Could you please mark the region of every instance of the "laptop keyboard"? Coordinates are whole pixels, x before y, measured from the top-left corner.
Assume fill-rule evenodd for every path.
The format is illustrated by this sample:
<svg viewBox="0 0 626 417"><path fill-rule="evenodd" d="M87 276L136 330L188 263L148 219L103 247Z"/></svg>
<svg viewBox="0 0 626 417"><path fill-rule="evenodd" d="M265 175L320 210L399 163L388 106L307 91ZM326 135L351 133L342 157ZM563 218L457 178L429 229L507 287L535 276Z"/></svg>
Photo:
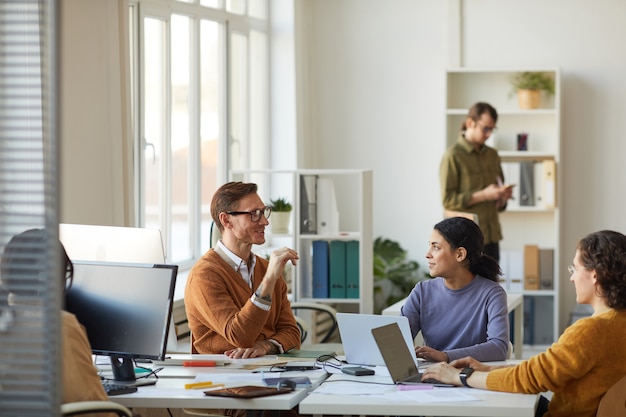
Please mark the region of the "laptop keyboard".
<svg viewBox="0 0 626 417"><path fill-rule="evenodd" d="M103 382L102 385L107 395L108 396L112 396L126 394L135 392L138 390L137 387L133 386L124 385L107 382Z"/></svg>

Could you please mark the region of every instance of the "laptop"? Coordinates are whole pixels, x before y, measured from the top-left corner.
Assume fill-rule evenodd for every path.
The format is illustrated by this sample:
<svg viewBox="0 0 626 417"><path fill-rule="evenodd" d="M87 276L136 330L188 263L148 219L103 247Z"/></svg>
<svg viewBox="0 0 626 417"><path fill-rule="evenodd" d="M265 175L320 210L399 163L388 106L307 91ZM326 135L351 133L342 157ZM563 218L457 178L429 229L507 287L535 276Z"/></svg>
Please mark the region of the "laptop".
<svg viewBox="0 0 626 417"><path fill-rule="evenodd" d="M392 323L396 323L401 333L401 343L405 345L410 351L414 350L413 340L408 320L408 318L403 316L390 316L370 314L346 313L337 313L336 316L342 344L345 355L345 359L348 364L371 366L385 365L385 362L371 332L372 329ZM417 366L417 358L412 354L414 364Z"/></svg>
<svg viewBox="0 0 626 417"><path fill-rule="evenodd" d="M434 380L422 381L418 368L415 362L415 356L413 350L407 348L403 342L403 335L401 330L397 323L391 323L371 330L373 336L384 360L386 366L394 384L414 384L427 382L439 386L445 386L450 387L454 385L444 384Z"/></svg>

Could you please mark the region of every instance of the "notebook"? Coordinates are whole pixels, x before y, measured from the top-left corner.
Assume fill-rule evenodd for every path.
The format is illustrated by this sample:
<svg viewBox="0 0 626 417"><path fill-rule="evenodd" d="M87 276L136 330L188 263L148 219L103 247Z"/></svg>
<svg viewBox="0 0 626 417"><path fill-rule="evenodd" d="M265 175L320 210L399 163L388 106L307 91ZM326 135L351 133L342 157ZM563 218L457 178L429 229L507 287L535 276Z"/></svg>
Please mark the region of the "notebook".
<svg viewBox="0 0 626 417"><path fill-rule="evenodd" d="M453 386L448 384L443 384L434 380L422 381L415 359L414 351L404 346L403 339L403 335L397 323L391 323L371 330L373 336L383 358L394 384L412 384L426 382L439 386Z"/></svg>
<svg viewBox="0 0 626 417"><path fill-rule="evenodd" d="M336 315L340 335L345 355L345 359L348 364L372 366L381 365L385 365L385 362L371 332L372 329L392 323L397 323L401 334L402 343L412 352L414 349L413 340L408 320L405 316L390 316L370 314L344 313L337 313ZM417 366L417 358L413 355L413 363Z"/></svg>

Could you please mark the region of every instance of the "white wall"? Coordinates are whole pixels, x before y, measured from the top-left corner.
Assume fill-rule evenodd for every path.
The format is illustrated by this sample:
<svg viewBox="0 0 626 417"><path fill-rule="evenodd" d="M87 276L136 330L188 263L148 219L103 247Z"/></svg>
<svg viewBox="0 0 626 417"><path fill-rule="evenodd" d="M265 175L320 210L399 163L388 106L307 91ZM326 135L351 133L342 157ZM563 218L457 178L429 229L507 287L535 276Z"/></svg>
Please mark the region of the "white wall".
<svg viewBox="0 0 626 417"><path fill-rule="evenodd" d="M305 24L299 57L301 77L297 88L310 93L305 108L298 109L308 129L300 135L310 141L301 148L314 151L299 155L304 168L374 168L374 236L385 236L399 241L423 267L429 232L441 213L438 180L438 164L444 149L444 72L449 63L449 28L448 3L439 0L303 0L297 3ZM561 272L571 263L577 240L587 233L606 228L626 232L626 221L622 215L626 201L626 172L622 159L626 149L623 133L626 129L626 52L624 48L626 3L620 0L463 0L461 4L462 65L470 67L560 67L562 77L562 178L557 179L563 191L560 203L562 226ZM561 329L575 305L575 292L564 274L561 278Z"/></svg>
<svg viewBox="0 0 626 417"><path fill-rule="evenodd" d="M127 59L126 25L118 23L127 19L127 2L123 0L62 0L60 10L60 93L61 142L61 222L125 226L134 226L132 159L132 138L130 134L130 112L125 94L129 94L124 76L130 71Z"/></svg>

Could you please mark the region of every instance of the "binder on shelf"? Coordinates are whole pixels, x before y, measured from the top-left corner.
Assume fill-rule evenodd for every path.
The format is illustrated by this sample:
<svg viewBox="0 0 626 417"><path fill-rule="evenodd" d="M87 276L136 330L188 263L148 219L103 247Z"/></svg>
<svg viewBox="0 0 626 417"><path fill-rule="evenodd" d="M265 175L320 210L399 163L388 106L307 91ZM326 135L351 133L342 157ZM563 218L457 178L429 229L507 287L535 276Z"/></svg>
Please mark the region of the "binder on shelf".
<svg viewBox="0 0 626 417"><path fill-rule="evenodd" d="M544 207L549 208L556 208L556 162L553 160L544 160L543 163L543 203Z"/></svg>
<svg viewBox="0 0 626 417"><path fill-rule="evenodd" d="M300 175L300 234L317 234L317 175Z"/></svg>
<svg viewBox="0 0 626 417"><path fill-rule="evenodd" d="M337 206L336 196L334 187L333 180L329 178L317 178L317 234L335 234L339 232L339 214Z"/></svg>
<svg viewBox="0 0 626 417"><path fill-rule="evenodd" d="M545 207L544 202L544 163L540 162L533 163L534 169L534 175L533 173L534 180L534 205L537 207Z"/></svg>
<svg viewBox="0 0 626 417"><path fill-rule="evenodd" d="M321 240L316 240L312 242L312 276L313 298L329 298L329 245L327 241Z"/></svg>
<svg viewBox="0 0 626 417"><path fill-rule="evenodd" d="M346 298L346 242L339 240L332 240L329 244L329 292L330 298Z"/></svg>
<svg viewBox="0 0 626 417"><path fill-rule="evenodd" d="M346 298L359 298L359 277L360 273L359 268L359 241L355 240L346 241L346 281L347 285L346 294Z"/></svg>
<svg viewBox="0 0 626 417"><path fill-rule="evenodd" d="M520 197L519 206L533 206L535 202L534 191L534 162L530 161L520 162L520 181L519 186Z"/></svg>
<svg viewBox="0 0 626 417"><path fill-rule="evenodd" d="M540 289L550 290L554 288L554 249L539 249L539 269Z"/></svg>
<svg viewBox="0 0 626 417"><path fill-rule="evenodd" d="M524 290L540 290L539 272L539 247L536 245L524 245Z"/></svg>

